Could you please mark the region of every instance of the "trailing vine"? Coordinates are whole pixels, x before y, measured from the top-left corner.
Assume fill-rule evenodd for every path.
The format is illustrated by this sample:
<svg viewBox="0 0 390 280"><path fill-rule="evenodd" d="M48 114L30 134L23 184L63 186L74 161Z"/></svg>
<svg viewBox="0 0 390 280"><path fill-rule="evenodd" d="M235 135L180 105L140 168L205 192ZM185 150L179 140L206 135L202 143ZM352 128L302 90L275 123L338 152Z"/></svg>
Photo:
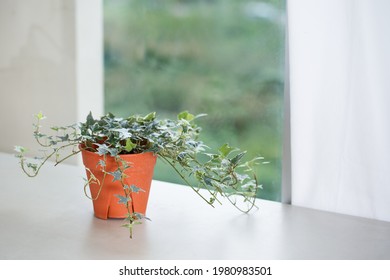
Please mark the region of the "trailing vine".
<svg viewBox="0 0 390 280"><path fill-rule="evenodd" d="M129 229L131 238L134 225L141 223L141 219L147 219L143 214L135 212L132 205L132 194L144 191L135 185L128 185L125 181L126 176L125 170L131 167L119 155L152 152L157 155L159 159L166 163L194 190L196 194L208 204L215 208L215 203L222 204L222 198L226 198L231 204L239 210L246 213L256 206L256 195L260 188L256 174L254 170L255 166L262 162L263 157L257 157L248 161L244 161L245 152L225 144L221 145L217 151L213 151L199 139L200 129L195 120L205 115L193 115L187 112L180 113L175 120L167 119L158 120L155 112L142 116L134 115L127 118L118 118L110 113L98 119L93 118L91 112L87 117L85 122L63 127L51 127L51 134L42 133L42 121L46 117L41 113L35 115L36 120L33 135L39 145L44 149L41 156L33 159L27 158L27 149L21 146L15 147L23 171L30 177L37 176L41 168L51 159L56 166L69 158L78 154L82 148L104 157L99 163L104 174L102 182L98 181L91 170L87 170L91 176L86 182L84 189L86 196L93 200L98 198L87 195L86 187L93 182L100 186L97 197L103 186L106 175L113 177L113 181L119 181L123 189L123 193L117 195L118 203L124 204L128 212L124 226ZM116 171L107 172L105 168L108 157L113 157L117 165ZM244 204L238 203L239 198Z"/></svg>

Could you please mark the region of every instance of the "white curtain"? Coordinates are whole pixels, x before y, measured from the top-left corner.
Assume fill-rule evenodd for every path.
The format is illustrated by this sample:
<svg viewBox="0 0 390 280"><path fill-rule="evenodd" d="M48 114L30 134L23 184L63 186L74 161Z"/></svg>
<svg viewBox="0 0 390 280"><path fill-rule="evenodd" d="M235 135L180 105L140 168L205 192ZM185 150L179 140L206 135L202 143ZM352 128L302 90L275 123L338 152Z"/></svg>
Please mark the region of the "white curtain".
<svg viewBox="0 0 390 280"><path fill-rule="evenodd" d="M292 204L301 206L371 218L390 221L390 0L292 0L287 2L289 39L291 123L291 164Z"/></svg>

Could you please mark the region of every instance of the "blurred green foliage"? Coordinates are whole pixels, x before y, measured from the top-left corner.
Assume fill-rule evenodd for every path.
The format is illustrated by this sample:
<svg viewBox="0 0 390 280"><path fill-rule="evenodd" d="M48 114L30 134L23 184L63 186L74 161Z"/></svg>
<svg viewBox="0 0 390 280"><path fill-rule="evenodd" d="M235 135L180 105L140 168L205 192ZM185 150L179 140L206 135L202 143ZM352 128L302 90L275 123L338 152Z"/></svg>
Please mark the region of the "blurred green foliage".
<svg viewBox="0 0 390 280"><path fill-rule="evenodd" d="M124 117L135 113L144 114L155 110L161 117L175 117L179 111L187 110L195 114L205 113L209 115L198 122L203 128L203 140L213 148L224 142L248 151L247 157L264 156L270 163L259 168L259 177L263 187L260 197L276 201L280 201L284 73L284 17L285 5L284 0L264 1L212 0L125 0L105 0L104 8L105 111ZM182 183L181 179L161 162L156 167L155 178L171 182Z"/></svg>

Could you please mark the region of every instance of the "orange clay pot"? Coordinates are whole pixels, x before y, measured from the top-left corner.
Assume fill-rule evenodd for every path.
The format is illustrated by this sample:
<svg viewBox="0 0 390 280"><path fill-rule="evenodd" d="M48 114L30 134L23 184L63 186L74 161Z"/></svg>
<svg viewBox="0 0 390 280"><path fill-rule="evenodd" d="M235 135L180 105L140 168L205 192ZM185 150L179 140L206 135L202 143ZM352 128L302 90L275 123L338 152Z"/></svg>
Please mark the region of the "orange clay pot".
<svg viewBox="0 0 390 280"><path fill-rule="evenodd" d="M87 178L91 178L90 171L98 179L101 185L95 182L90 182L89 186L93 202L94 212L95 216L101 219L116 218L125 218L128 212L125 205L118 203L119 199L115 195L124 195L124 191L120 181L113 182L113 177L109 173L104 177L102 170L102 166L98 164L100 160L104 160L104 157L92 152L81 149L83 162L87 170ZM131 193L132 201L129 206L130 212L146 213L147 204L153 175L154 168L156 163L157 156L150 152L145 153L123 155L119 156L132 166L124 171L127 176L124 180L126 185L133 185L144 190L137 193ZM114 158L107 155L105 171L112 172L117 169L117 164Z"/></svg>

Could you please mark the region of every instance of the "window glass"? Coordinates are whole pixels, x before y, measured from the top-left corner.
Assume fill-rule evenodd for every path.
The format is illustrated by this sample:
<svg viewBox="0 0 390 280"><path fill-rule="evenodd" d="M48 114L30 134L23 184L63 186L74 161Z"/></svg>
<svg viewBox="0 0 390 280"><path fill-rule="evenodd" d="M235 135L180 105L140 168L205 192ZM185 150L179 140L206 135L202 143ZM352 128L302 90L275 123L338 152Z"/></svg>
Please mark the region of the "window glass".
<svg viewBox="0 0 390 280"><path fill-rule="evenodd" d="M259 175L263 188L259 197L272 200L280 200L281 176L281 163L284 74L284 26L285 5L284 0L263 1L227 0L114 0L104 1L104 16L105 110L122 117L136 113L141 115L155 110L160 117L175 117L180 111L187 110L194 114L206 113L208 116L198 122L203 128L203 140L213 148L226 142L249 152L247 158L259 155L264 156L270 163L259 167ZM158 163L155 173L155 179L179 183L184 183L162 163Z"/></svg>

